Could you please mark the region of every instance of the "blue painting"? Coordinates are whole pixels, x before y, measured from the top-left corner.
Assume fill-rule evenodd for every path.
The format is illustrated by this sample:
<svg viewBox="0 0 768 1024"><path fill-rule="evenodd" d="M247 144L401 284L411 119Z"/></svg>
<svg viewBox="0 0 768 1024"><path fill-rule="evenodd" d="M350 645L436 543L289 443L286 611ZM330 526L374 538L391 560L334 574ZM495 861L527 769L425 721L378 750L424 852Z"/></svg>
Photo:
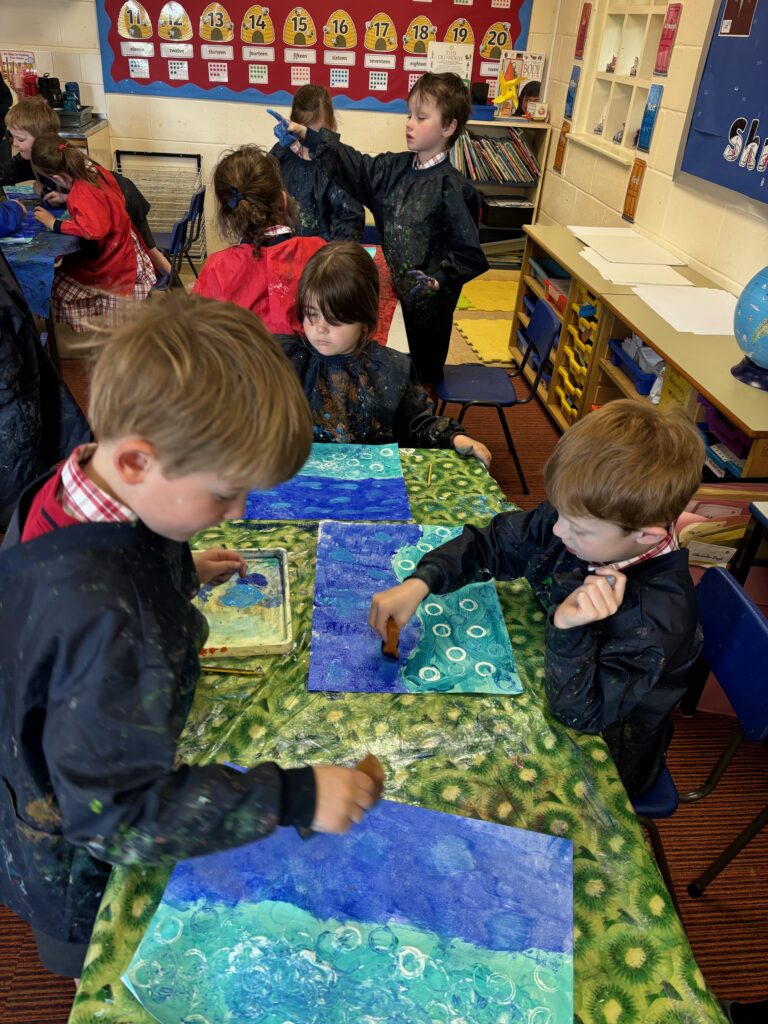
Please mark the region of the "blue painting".
<svg viewBox="0 0 768 1024"><path fill-rule="evenodd" d="M346 836L318 835L306 843L291 829L281 829L262 842L177 864L159 907L123 978L142 1006L162 1024L227 1024L244 1021L272 1024L360 1024L365 1021L393 1024L502 1024L571 1024L573 1017L572 892L572 844L568 840L384 800Z"/></svg>
<svg viewBox="0 0 768 1024"><path fill-rule="evenodd" d="M386 525L322 522L318 534L317 561L308 689L312 690L354 692L471 692L517 694L523 690L494 582L474 583L450 594L430 595L419 607L416 617L400 632L399 661L382 656L380 639L367 624L372 595L404 580L413 571L422 555L462 532L460 528L398 524Z"/></svg>
<svg viewBox="0 0 768 1024"><path fill-rule="evenodd" d="M245 518L251 520L409 520L411 515L397 444L377 446L314 443L309 458L298 474L286 483L269 490L250 492L247 498Z"/></svg>

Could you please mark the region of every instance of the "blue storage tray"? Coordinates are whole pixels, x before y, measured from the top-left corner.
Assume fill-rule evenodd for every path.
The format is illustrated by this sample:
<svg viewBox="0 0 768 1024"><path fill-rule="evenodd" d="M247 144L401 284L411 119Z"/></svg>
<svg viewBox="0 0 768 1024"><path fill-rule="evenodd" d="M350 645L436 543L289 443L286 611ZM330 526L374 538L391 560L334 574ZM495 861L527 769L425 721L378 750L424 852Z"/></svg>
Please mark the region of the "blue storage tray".
<svg viewBox="0 0 768 1024"><path fill-rule="evenodd" d="M534 310L538 300L527 293L523 298L523 306L526 313L529 317L533 315Z"/></svg>
<svg viewBox="0 0 768 1024"><path fill-rule="evenodd" d="M564 279L568 276L562 267L553 259L549 257L539 257L535 258L531 257L529 260L531 271L534 277L543 284L546 279Z"/></svg>
<svg viewBox="0 0 768 1024"><path fill-rule="evenodd" d="M647 396L650 392L656 379L655 374L643 372L622 349L620 340L611 339L608 343L610 351L610 358L613 365L621 368L626 375L632 382L638 394Z"/></svg>

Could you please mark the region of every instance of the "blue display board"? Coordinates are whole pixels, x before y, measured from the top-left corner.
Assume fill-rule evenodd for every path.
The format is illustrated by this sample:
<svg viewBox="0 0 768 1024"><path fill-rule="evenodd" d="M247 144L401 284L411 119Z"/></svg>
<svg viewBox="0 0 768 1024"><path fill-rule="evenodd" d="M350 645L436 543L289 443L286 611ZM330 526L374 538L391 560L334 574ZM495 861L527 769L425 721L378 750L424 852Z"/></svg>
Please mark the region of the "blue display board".
<svg viewBox="0 0 768 1024"><path fill-rule="evenodd" d="M681 166L682 171L763 202L768 202L768 60L766 54L768 43L768 0L722 0L696 98Z"/></svg>

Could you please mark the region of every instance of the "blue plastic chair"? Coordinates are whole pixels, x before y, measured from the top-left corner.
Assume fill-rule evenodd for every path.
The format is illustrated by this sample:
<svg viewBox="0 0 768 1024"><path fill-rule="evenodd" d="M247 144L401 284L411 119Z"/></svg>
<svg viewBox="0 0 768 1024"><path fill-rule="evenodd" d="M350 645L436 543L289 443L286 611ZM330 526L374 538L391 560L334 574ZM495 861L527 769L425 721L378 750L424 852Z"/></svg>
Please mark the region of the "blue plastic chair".
<svg viewBox="0 0 768 1024"><path fill-rule="evenodd" d="M648 832L661 873L674 899L668 867L661 840L653 820L670 817L681 803L696 802L711 793L724 773L744 738L764 744L768 738L768 688L765 683L768 660L768 621L732 576L722 568L711 568L704 574L696 588L697 603L704 637L701 661L714 674L737 715L738 724L731 740L713 768L706 782L696 790L679 795L666 766L654 788L632 801L636 814ZM730 845L688 888L689 895L698 898L709 884L768 822L768 804Z"/></svg>
<svg viewBox="0 0 768 1024"><path fill-rule="evenodd" d="M179 275L188 237L189 214L185 214L181 219L174 224L171 232L166 236L168 240L168 246L159 246L168 257L171 264L171 272L162 279L159 279L152 291L166 291L181 284Z"/></svg>
<svg viewBox="0 0 768 1024"><path fill-rule="evenodd" d="M445 365L443 380L437 384L438 413L442 414L447 404L459 404L461 408L457 419L461 424L468 408L474 406L495 408L524 493L528 494L529 490L503 409L529 403L534 397L552 349L560 333L561 324L553 308L545 300L538 300L526 330L517 332L519 348L523 355L518 371L510 373L504 369L477 364ZM510 377L520 376L530 361L535 361L535 375L529 395L523 399L518 398Z"/></svg>
<svg viewBox="0 0 768 1024"><path fill-rule="evenodd" d="M204 185L192 196L188 212L176 222L170 232L164 233L154 233L157 246L171 258L171 263L178 255L178 264L177 275L180 270L182 261L186 259L195 277L198 278L198 272L190 256L190 251L192 247L199 239L204 221L203 217L206 189ZM182 224L186 224L181 248L178 252L174 247L176 230Z"/></svg>

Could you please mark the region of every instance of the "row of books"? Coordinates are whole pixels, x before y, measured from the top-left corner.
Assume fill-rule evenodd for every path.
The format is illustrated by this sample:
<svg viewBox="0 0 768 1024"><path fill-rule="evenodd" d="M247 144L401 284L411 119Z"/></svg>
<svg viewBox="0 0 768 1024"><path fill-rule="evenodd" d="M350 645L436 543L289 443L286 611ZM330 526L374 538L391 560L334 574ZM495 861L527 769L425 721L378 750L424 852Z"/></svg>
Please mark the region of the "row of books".
<svg viewBox="0 0 768 1024"><path fill-rule="evenodd" d="M524 133L514 128L507 128L508 137L489 137L462 132L451 150L451 164L473 181L535 185L541 172L534 153Z"/></svg>

